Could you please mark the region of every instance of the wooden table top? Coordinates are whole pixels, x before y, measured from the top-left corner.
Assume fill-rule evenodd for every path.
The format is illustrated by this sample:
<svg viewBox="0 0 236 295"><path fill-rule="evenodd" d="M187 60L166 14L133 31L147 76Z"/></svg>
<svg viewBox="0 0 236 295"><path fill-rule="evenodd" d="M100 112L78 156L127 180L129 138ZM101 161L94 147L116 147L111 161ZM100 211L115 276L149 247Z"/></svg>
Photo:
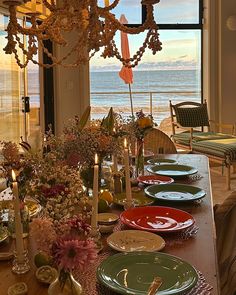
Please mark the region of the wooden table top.
<svg viewBox="0 0 236 295"><path fill-rule="evenodd" d="M163 252L171 254L179 257L193 265L198 270L202 272L205 278L207 283L211 285L213 289L211 294L215 295L220 294L218 283L217 261L215 243L215 232L213 216L213 208L211 187L209 169L209 165L207 157L201 155L179 154L175 155L163 155L163 157L175 159L181 164L189 165L198 169L198 177L190 184L206 190L207 194L200 204L195 204L189 203L174 205L174 207L187 211L195 218L196 224L199 228L196 237L188 239L176 247L166 246ZM11 270L12 266L12 261L5 262L0 260L0 294L3 295L7 294L8 287L14 283L24 281L28 286L28 295L47 295L47 287L38 283L34 275L36 268L33 264L33 251L29 251L30 255L31 270L26 275L14 275ZM0 247L0 251L3 252L11 246L3 243ZM183 180L177 182L185 183ZM167 206L172 206L169 202ZM29 244L29 249L31 248Z"/></svg>

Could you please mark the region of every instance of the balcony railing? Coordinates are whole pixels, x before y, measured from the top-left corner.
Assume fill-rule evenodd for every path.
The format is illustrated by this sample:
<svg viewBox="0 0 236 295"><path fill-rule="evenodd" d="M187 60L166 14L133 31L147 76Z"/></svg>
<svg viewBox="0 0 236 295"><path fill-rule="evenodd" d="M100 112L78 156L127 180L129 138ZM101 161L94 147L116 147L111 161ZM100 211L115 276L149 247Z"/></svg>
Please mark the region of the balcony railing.
<svg viewBox="0 0 236 295"><path fill-rule="evenodd" d="M154 119L158 124L165 118L169 117L169 100L172 100L172 102L176 103L184 101L190 101L201 102L201 91L190 91L182 90L180 91L132 91L131 95L132 95L133 104L135 112L141 109L145 112L153 115ZM128 92L116 91L108 92L93 92L92 90L91 95L92 117L96 118L100 118L107 114L110 107L113 107L115 111L121 113L125 116L131 115L130 98L130 93Z"/></svg>

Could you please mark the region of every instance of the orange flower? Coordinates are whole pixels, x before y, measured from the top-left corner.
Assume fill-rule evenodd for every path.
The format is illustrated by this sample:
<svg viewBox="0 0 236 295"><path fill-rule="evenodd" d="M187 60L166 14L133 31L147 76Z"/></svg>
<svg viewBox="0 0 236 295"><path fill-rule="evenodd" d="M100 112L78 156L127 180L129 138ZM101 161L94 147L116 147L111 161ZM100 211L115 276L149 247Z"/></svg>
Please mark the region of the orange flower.
<svg viewBox="0 0 236 295"><path fill-rule="evenodd" d="M146 117L144 117L137 120L137 122L139 127L145 129L143 128L152 127L153 123L151 119L152 118Z"/></svg>

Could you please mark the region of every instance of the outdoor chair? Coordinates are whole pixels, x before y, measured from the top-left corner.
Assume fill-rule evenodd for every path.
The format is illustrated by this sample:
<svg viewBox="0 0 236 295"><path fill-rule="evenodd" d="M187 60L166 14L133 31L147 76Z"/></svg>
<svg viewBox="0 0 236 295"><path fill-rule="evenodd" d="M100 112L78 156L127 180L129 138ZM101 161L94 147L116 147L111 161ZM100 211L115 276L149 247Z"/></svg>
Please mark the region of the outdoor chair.
<svg viewBox="0 0 236 295"><path fill-rule="evenodd" d="M215 205L214 210L215 221L216 229L216 239L217 251L219 270L220 279L221 295L236 295L236 221L236 191L233 191L230 195L223 203L219 205Z"/></svg>
<svg viewBox="0 0 236 295"><path fill-rule="evenodd" d="M227 188L230 189L231 171L231 167L236 166L236 136L234 136L234 125L228 124L220 124L208 119L207 103L185 102L174 104L170 101L170 109L172 128L172 138L178 148L184 149L194 153L199 153L207 155L211 160L221 164L222 165L227 167L227 172L226 176ZM227 130L227 132L223 134L222 130Z"/></svg>
<svg viewBox="0 0 236 295"><path fill-rule="evenodd" d="M183 148L191 150L193 149L193 141L212 140L231 138L234 132L234 125L228 124L220 124L212 120L209 120L206 100L204 103L190 102L182 102L174 105L170 100L170 109L172 129L172 136L173 140L177 146ZM221 129L227 130L227 133L217 132L216 133L216 129Z"/></svg>

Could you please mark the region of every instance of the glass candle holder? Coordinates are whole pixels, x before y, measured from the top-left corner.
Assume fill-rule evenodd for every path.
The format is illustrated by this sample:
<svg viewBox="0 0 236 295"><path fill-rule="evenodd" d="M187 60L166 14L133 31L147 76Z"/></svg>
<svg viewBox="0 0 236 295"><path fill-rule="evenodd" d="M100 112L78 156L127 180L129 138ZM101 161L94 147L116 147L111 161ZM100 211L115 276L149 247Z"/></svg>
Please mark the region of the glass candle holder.
<svg viewBox="0 0 236 295"><path fill-rule="evenodd" d="M28 256L28 252L26 249L23 254L20 256L18 255L16 251L14 251L14 257L12 269L12 272L16 274L24 274L30 270L30 268Z"/></svg>

